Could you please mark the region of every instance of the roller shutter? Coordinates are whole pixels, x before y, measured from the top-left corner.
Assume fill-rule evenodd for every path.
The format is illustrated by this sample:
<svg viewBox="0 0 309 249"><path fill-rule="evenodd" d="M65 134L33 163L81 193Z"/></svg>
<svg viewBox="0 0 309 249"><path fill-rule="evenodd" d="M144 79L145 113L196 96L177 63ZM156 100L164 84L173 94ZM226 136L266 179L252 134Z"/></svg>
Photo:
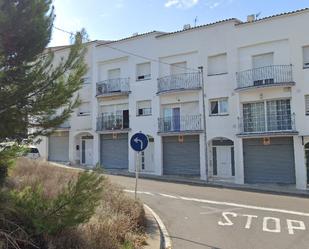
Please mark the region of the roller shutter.
<svg viewBox="0 0 309 249"><path fill-rule="evenodd" d="M293 138L291 137L283 137L279 138L270 138L270 145L264 145L263 138L255 139L243 139L244 166L245 183L274 183L295 184L295 178L294 153Z"/></svg>
<svg viewBox="0 0 309 249"><path fill-rule="evenodd" d="M200 160L199 139L199 135L195 136L184 136L183 142L179 142L178 136L163 137L163 175L173 175L196 176L200 176Z"/></svg>
<svg viewBox="0 0 309 249"><path fill-rule="evenodd" d="M51 161L64 162L68 162L69 160L69 135L67 134L63 134L58 136L56 135L51 135L48 140L49 140L48 147L48 160Z"/></svg>
<svg viewBox="0 0 309 249"><path fill-rule="evenodd" d="M128 169L128 134L117 134L117 136L113 138L113 134L103 134L105 135L101 135L101 164L104 168L109 169Z"/></svg>

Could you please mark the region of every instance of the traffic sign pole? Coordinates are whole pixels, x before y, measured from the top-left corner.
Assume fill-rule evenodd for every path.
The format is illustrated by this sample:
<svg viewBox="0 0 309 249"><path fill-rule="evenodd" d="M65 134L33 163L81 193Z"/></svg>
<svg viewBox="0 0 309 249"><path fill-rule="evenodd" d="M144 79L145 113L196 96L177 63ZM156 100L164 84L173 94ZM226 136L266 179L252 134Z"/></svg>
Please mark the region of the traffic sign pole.
<svg viewBox="0 0 309 249"><path fill-rule="evenodd" d="M130 142L131 148L135 151L136 151L135 170L136 179L135 184L135 201L137 198L137 192L138 180L141 163L141 152L145 150L147 148L148 144L148 137L144 134L140 132L135 134L131 137Z"/></svg>
<svg viewBox="0 0 309 249"><path fill-rule="evenodd" d="M139 175L140 165L139 167L140 163L140 152L136 152L136 162L135 173L136 177L135 186L135 200L137 199L137 195L138 181Z"/></svg>

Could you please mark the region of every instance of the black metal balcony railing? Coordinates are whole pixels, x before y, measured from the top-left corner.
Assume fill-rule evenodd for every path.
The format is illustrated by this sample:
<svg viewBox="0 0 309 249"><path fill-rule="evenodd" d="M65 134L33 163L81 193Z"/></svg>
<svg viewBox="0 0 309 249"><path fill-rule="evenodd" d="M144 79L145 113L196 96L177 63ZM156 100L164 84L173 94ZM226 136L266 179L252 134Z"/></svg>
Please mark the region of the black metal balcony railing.
<svg viewBox="0 0 309 249"><path fill-rule="evenodd" d="M122 115L104 115L97 118L97 131L121 130L130 128L129 127L129 118Z"/></svg>
<svg viewBox="0 0 309 249"><path fill-rule="evenodd" d="M262 116L251 116L243 117L239 118L239 130L240 134L261 133L270 132L285 132L296 131L295 124L295 114L281 114L277 113L279 114L270 114Z"/></svg>
<svg viewBox="0 0 309 249"><path fill-rule="evenodd" d="M192 131L201 131L202 129L202 124L201 115L184 115L182 116L175 116L158 118L158 128L159 132L163 133L166 132L171 132Z"/></svg>
<svg viewBox="0 0 309 249"><path fill-rule="evenodd" d="M250 87L256 87L273 85L280 84L289 83L293 83L292 69L292 65L274 65L270 66L267 66L259 68L252 69L236 73L237 81L237 87L238 89Z"/></svg>
<svg viewBox="0 0 309 249"><path fill-rule="evenodd" d="M97 96L106 94L117 93L129 93L130 90L129 85L129 78L116 78L114 79L110 79L102 81L97 83L96 88L96 90Z"/></svg>
<svg viewBox="0 0 309 249"><path fill-rule="evenodd" d="M167 76L159 78L158 79L158 93L175 90L183 90L196 89L201 87L201 74L198 72L194 73L186 73L174 75Z"/></svg>

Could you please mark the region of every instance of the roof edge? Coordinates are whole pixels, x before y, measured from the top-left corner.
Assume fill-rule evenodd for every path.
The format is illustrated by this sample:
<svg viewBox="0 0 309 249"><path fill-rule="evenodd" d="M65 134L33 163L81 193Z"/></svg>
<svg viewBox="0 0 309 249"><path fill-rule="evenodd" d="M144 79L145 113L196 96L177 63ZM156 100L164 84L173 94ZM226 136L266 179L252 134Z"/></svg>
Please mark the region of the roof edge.
<svg viewBox="0 0 309 249"><path fill-rule="evenodd" d="M143 33L127 37L117 40L111 41L109 41L96 45L96 47L103 46L109 44L121 42L133 39L139 38L150 35L157 34L164 34L164 32L154 30L152 31Z"/></svg>
<svg viewBox="0 0 309 249"><path fill-rule="evenodd" d="M236 18L231 18L227 19L221 20L214 22L210 23L201 25L194 27L192 27L188 29L175 31L167 33L162 34L157 36L156 38L159 38L171 35L177 34L194 30L198 29L205 28L220 24L231 22L242 23L242 21Z"/></svg>
<svg viewBox="0 0 309 249"><path fill-rule="evenodd" d="M285 12L278 14L273 15L258 19L257 19L254 21L248 22L248 21L235 24L235 26L239 26L242 25L258 23L264 21L270 20L274 18L278 18L287 16L292 15L300 14L301 13L308 12L309 10L309 8L304 8L302 9L295 10L293 11Z"/></svg>

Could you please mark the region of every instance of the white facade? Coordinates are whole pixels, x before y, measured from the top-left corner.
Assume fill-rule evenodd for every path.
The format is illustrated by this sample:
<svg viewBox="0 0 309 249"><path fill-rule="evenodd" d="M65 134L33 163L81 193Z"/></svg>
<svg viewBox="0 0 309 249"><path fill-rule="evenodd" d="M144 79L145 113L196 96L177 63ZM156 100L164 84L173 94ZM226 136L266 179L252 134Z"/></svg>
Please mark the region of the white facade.
<svg viewBox="0 0 309 249"><path fill-rule="evenodd" d="M120 155L123 142L127 144L127 161L119 155L114 156L124 164L122 168L134 173L136 157L129 145L129 139L135 133L140 131L148 135L151 141L150 147L143 155L142 168L145 173L160 175L170 174L190 176L212 181L226 181L238 183L280 183L295 184L298 189L307 189L307 173L305 153L305 146L309 141L309 113L306 109L305 96L309 94L309 70L306 65L308 55L309 37L306 25L309 21L309 9L280 15L251 22L242 22L236 19L227 20L173 33L153 32L103 44L90 43L86 59L89 69L87 76L90 84L85 84L79 94L85 103L81 113L90 106L90 112L82 116L77 109L70 119L70 127L63 131L69 133L69 162L90 165L111 163L112 158L105 159L104 154L107 144L118 146ZM40 145L42 154L48 158L48 141ZM270 150L276 158L268 167L267 155ZM289 156L283 162L279 161L281 151Z"/></svg>

